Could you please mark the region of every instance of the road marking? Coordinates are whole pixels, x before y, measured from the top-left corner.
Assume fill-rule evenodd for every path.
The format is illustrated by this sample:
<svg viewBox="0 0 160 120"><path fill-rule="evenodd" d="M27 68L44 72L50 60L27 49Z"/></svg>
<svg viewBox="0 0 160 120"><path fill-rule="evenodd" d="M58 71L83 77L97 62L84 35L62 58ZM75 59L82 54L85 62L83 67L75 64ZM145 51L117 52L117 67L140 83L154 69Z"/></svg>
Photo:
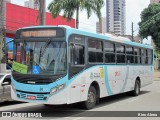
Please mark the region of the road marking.
<svg viewBox="0 0 160 120"><path fill-rule="evenodd" d="M127 101L129 102L133 102L139 99L140 98L136 98L134 99Z"/></svg>
<svg viewBox="0 0 160 120"><path fill-rule="evenodd" d="M78 117L72 120L79 120L85 117Z"/></svg>

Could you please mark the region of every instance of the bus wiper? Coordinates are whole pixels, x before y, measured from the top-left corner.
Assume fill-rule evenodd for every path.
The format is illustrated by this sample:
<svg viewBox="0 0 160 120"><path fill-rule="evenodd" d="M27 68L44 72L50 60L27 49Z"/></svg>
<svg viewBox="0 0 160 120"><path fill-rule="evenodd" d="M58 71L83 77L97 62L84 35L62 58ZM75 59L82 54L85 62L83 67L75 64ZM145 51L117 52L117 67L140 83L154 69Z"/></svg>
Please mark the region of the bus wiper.
<svg viewBox="0 0 160 120"><path fill-rule="evenodd" d="M26 42L23 38L22 42L23 40L23 45L24 43L26 47L27 43Z"/></svg>
<svg viewBox="0 0 160 120"><path fill-rule="evenodd" d="M52 40L50 40L46 41L46 44L44 46L43 51L41 46L40 52L40 56L41 58L44 54L46 50L46 49L49 45L51 41Z"/></svg>
<svg viewBox="0 0 160 120"><path fill-rule="evenodd" d="M21 58L20 56L21 62L24 57L24 52L25 54L27 44L25 40L24 39L22 40L23 44L22 46L23 52L21 54Z"/></svg>

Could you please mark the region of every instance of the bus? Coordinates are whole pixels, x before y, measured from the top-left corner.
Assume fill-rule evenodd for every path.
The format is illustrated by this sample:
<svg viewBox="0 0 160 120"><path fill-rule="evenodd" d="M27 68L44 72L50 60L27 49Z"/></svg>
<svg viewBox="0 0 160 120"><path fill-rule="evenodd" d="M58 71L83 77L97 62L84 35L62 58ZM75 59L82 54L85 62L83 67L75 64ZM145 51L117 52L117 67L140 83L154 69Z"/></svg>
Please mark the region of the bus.
<svg viewBox="0 0 160 120"><path fill-rule="evenodd" d="M41 103L45 105L55 105L76 103L80 102L85 109L91 109L98 103L100 98L126 92L129 92L136 96L140 94L140 88L152 83L154 70L153 63L153 47L139 43L131 42L129 39L116 36L104 35L92 33L64 26L33 26L31 27L27 27L17 30L14 41L14 46L12 72L12 82L11 93L12 99L20 101Z"/></svg>

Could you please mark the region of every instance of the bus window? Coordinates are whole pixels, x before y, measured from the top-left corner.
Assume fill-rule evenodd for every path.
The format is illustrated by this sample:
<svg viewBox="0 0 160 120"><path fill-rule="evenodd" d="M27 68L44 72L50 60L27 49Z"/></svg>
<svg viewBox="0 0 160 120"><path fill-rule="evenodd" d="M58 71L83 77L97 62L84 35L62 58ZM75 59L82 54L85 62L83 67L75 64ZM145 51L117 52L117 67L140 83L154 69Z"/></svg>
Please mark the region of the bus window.
<svg viewBox="0 0 160 120"><path fill-rule="evenodd" d="M145 49L141 49L141 63L144 64L146 63L146 50Z"/></svg>
<svg viewBox="0 0 160 120"><path fill-rule="evenodd" d="M140 64L141 63L140 60L140 49L135 47L134 50L135 63L136 64Z"/></svg>
<svg viewBox="0 0 160 120"><path fill-rule="evenodd" d="M117 44L116 48L117 56L117 63L126 63L125 60L125 46L123 45Z"/></svg>
<svg viewBox="0 0 160 120"><path fill-rule="evenodd" d="M123 54L121 53L125 54L125 46L123 45L117 44L116 48L116 52L119 53L120 53Z"/></svg>
<svg viewBox="0 0 160 120"><path fill-rule="evenodd" d="M148 50L148 64L152 64L152 50Z"/></svg>
<svg viewBox="0 0 160 120"><path fill-rule="evenodd" d="M104 46L105 56L105 63L115 63L115 44L108 42L104 42Z"/></svg>
<svg viewBox="0 0 160 120"><path fill-rule="evenodd" d="M145 64L148 64L148 52L149 51L145 50L146 51L146 55Z"/></svg>
<svg viewBox="0 0 160 120"><path fill-rule="evenodd" d="M70 52L69 57L70 55L70 61L71 59L70 63L74 65L84 65L85 61L84 63L84 46L80 45L71 44L69 48L70 48Z"/></svg>
<svg viewBox="0 0 160 120"><path fill-rule="evenodd" d="M133 53L133 47L127 46L126 49L127 58L127 62L128 64L133 63L134 63L134 53L133 55L134 51Z"/></svg>
<svg viewBox="0 0 160 120"><path fill-rule="evenodd" d="M89 38L88 43L88 50L89 58L89 62L94 63L102 63L103 61L103 51L102 42L100 40L96 40L91 38Z"/></svg>
<svg viewBox="0 0 160 120"><path fill-rule="evenodd" d="M78 45L74 45L74 56L73 61L74 59L74 65L84 65L84 46Z"/></svg>

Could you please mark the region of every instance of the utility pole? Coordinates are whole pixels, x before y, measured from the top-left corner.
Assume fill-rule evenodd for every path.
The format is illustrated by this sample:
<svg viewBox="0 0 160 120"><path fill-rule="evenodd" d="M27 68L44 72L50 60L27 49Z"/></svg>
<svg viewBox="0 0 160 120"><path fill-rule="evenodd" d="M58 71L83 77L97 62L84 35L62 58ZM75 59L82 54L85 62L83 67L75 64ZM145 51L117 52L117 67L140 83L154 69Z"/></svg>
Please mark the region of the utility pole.
<svg viewBox="0 0 160 120"><path fill-rule="evenodd" d="M6 67L5 61L6 63L5 59L5 55L3 54L3 50L5 46L5 38L6 34L5 36L6 28L6 0L1 0L0 3L0 72L4 72Z"/></svg>
<svg viewBox="0 0 160 120"><path fill-rule="evenodd" d="M131 28L132 32L132 42L134 42L134 34L133 25L133 21L132 24L132 30Z"/></svg>

